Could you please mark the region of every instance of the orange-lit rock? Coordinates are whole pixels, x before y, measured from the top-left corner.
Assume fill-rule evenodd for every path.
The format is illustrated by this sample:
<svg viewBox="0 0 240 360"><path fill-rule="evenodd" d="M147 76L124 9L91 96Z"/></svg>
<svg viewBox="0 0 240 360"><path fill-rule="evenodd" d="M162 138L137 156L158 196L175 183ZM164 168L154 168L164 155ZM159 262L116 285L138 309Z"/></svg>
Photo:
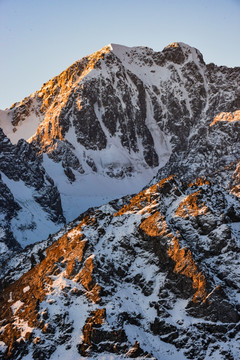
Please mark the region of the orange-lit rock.
<svg viewBox="0 0 240 360"><path fill-rule="evenodd" d="M152 215L151 215L141 223L140 228L143 231L148 235L150 236L154 236L171 237L170 231L166 222L164 218L159 212L156 212Z"/></svg>
<svg viewBox="0 0 240 360"><path fill-rule="evenodd" d="M240 197L240 161L238 161L238 162L233 175L233 184L231 188L231 193L236 196L239 197Z"/></svg>
<svg viewBox="0 0 240 360"><path fill-rule="evenodd" d="M212 126L218 122L231 122L240 121L240 110L236 110L235 112L223 112L219 114L215 117L213 121L210 125L211 126Z"/></svg>
<svg viewBox="0 0 240 360"><path fill-rule="evenodd" d="M101 287L95 282L92 274L94 269L93 258L92 256L87 259L86 260L83 268L81 271L75 278L76 281L80 281L81 283L86 289L87 290L86 295L89 299L96 303L100 301L100 295Z"/></svg>
<svg viewBox="0 0 240 360"><path fill-rule="evenodd" d="M197 267L193 259L192 254L190 250L186 248L181 248L178 239L172 235L163 216L159 212L155 212L155 213L144 220L140 226L141 230L145 232L149 236L155 236L166 237L172 239L169 248L167 252L168 256L175 262L174 272L186 276L192 280L192 287L196 291L193 297L194 302L200 302L204 301L207 295L206 288L206 281L205 277L202 273L198 271Z"/></svg>
<svg viewBox="0 0 240 360"><path fill-rule="evenodd" d="M92 330L95 325L102 325L105 320L106 316L106 309L104 308L102 309L98 309L91 314L93 315L88 318L87 319L83 329L83 343L87 345L91 345L91 342Z"/></svg>
<svg viewBox="0 0 240 360"><path fill-rule="evenodd" d="M29 339L31 331L25 332L22 337L22 323L27 328L32 329L37 328L41 328L43 332L48 332L48 324L44 320L39 318L38 308L40 303L44 300L51 289L53 282L52 276L57 276L62 270L64 266L63 277L77 281L76 275L79 271L79 264L81 264L86 246L86 240L82 239L81 229L88 224L93 224L95 220L87 215L77 226L65 234L50 246L46 251L46 258L41 262L25 274L18 280L5 289L1 296L0 318L8 323L0 335L0 341L3 341L8 347L7 357L11 355L13 348L16 344L17 339L23 338L23 342ZM99 298L100 287L92 281L91 273L92 275L93 265L91 259L86 261L85 266L81 273L81 278L88 291L87 296L93 301L97 302ZM21 301L21 307L14 313L11 306L18 301ZM16 315L19 320L17 324L15 319Z"/></svg>
<svg viewBox="0 0 240 360"><path fill-rule="evenodd" d="M197 178L196 181L192 182L189 184L188 185L189 188L197 186L195 187L197 187L201 186L206 185L210 186L210 184L209 180L208 180L201 178Z"/></svg>
<svg viewBox="0 0 240 360"><path fill-rule="evenodd" d="M163 191L168 191L168 187L171 188L171 182L174 178L173 174L167 178L163 179L156 184L150 187L146 190L140 192L135 196L131 199L130 204L126 205L116 213L115 212L115 216L123 215L124 213L134 211L138 211L143 209L148 205L151 207L147 208L146 209L147 212L151 212L151 209L155 208L158 203L157 200L161 195L162 190Z"/></svg>
<svg viewBox="0 0 240 360"><path fill-rule="evenodd" d="M177 217L187 218L190 216L195 217L201 215L206 214L209 210L205 204L200 202L198 195L200 195L201 191L201 190L198 191L193 193L185 197L181 202L175 213Z"/></svg>
<svg viewBox="0 0 240 360"><path fill-rule="evenodd" d="M170 246L168 252L169 256L173 259L175 263L174 272L184 275L189 278L194 282L192 283L193 289L197 289L193 297L194 302L204 301L207 295L206 288L206 281L205 277L202 273L197 270L197 267L193 259L191 251L185 248L181 248L178 239L174 238L173 239Z"/></svg>

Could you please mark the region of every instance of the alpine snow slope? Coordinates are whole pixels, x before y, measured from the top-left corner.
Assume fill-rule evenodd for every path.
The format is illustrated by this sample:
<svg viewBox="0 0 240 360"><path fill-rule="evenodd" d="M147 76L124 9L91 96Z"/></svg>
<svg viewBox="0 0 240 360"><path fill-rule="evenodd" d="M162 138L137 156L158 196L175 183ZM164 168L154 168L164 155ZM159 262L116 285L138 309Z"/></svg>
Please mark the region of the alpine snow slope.
<svg viewBox="0 0 240 360"><path fill-rule="evenodd" d="M91 206L96 206L118 197L139 191L149 182L167 162L170 167L157 178L179 171L193 175L205 173L236 160L239 155L239 124L240 92L239 87L240 69L205 64L201 52L183 43L173 43L160 52L156 52L146 47L137 47L131 48L112 44L91 55L79 60L58 76L45 83L41 89L10 108L0 112L0 125L3 131L0 139L3 150L0 161L1 181L1 248L2 257L10 255L10 251L44 239L63 225L65 220L70 221Z"/></svg>

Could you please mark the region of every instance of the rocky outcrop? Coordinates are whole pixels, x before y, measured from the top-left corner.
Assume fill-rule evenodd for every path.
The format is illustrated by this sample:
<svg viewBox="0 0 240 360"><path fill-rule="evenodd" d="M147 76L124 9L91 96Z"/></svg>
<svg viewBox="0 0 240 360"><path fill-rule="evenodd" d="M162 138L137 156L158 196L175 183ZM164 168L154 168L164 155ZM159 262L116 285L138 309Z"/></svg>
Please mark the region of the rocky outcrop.
<svg viewBox="0 0 240 360"><path fill-rule="evenodd" d="M160 359L163 349L171 349L172 356L177 356L178 349L182 350L185 359L205 359L216 356L222 359L226 356L237 359L238 350L234 345L238 338L239 328L238 277L233 277L239 266L238 230L231 208L238 209L238 201L229 188L224 190L213 182L214 176L207 179L197 179L187 185L174 176L170 176L133 197L124 198L90 211L70 224L65 234L61 233L45 251L44 258L37 257L34 249L24 257L36 256L31 270L14 282L14 271L8 275L9 282L13 282L3 290L1 300L2 324L0 341L5 344L5 359L24 358L25 354L34 358L48 358L61 348L63 358L76 356L93 357L103 353L130 357Z"/></svg>
<svg viewBox="0 0 240 360"><path fill-rule="evenodd" d="M63 215L60 195L53 181L48 175L42 165L41 160L36 156L33 146L22 139L18 141L17 145L13 145L0 128L1 157L0 155L1 189L0 211L2 215L1 225L2 229L1 238L1 242L7 246L1 248L2 260L13 251L29 244L30 241L26 241L26 245L18 236L16 232L21 231L24 238L24 231L36 232L40 239L44 239L40 234L40 230L36 223L40 220L36 218L40 215L41 211L46 214L46 218L49 218L48 222L54 224L63 225L65 220ZM28 201L32 207L39 207L39 211L30 211L27 219L22 218ZM20 218L16 230L13 224L16 218ZM44 236L48 235L45 232Z"/></svg>

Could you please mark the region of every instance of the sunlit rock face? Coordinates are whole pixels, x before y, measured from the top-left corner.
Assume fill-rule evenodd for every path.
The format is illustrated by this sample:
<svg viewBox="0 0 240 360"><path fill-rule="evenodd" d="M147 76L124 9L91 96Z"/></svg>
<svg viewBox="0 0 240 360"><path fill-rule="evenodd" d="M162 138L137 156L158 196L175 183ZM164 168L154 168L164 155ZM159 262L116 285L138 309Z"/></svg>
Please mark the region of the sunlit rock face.
<svg viewBox="0 0 240 360"><path fill-rule="evenodd" d="M159 360L164 359L238 359L240 354L239 339L239 259L240 207L238 199L231 191L215 181L214 175L204 179L198 178L189 183L183 182L176 176L171 175L132 197L128 196L97 208L89 210L54 236L45 241L25 250L9 262L1 282L1 330L0 334L1 354L4 359L56 359L60 356L64 359L86 358L93 359L149 358ZM225 170L224 177L236 176L236 168Z"/></svg>
<svg viewBox="0 0 240 360"><path fill-rule="evenodd" d="M239 197L239 154L240 68L229 68L205 63L200 51L182 43L172 43L160 53L146 47L128 47L112 44L76 62L58 76L45 83L41 89L5 111L0 111L0 125L2 129L0 136L1 153L0 166L1 175L0 182L0 237L1 269L8 268L9 257L22 248L48 238L47 244L51 243L51 235L88 208L101 205L117 198L138 192L149 183L153 185L175 174L184 185L194 183L197 177L202 178L197 186L209 181L220 186L216 202L223 209L219 216L224 214L238 222L238 211L235 205L225 212L225 201L220 192L229 189L230 196ZM186 195L186 199L180 201L174 220L179 218L189 220L189 216L204 219L199 230L202 236L216 225L207 205L197 203L200 194L197 190ZM186 281L195 283L195 298L200 297L204 301L205 291L204 278L196 265L195 269ZM192 264L193 257L184 253L178 238L168 249L171 261L176 261L176 269L181 269L177 258L183 256ZM27 269L42 259L37 255L30 264L26 258ZM154 233L152 221L148 227ZM223 227L223 232L227 237L228 230ZM159 210L158 217L164 216Z"/></svg>

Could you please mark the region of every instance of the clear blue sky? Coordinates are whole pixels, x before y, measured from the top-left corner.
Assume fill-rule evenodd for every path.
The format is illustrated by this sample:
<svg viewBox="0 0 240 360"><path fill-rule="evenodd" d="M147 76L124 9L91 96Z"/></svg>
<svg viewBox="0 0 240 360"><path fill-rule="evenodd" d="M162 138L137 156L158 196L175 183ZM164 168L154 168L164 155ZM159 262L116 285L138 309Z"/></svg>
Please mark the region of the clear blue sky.
<svg viewBox="0 0 240 360"><path fill-rule="evenodd" d="M3 109L10 106L13 102L19 101L40 88L43 83L59 73L75 61L91 53L112 42L130 46L147 46L159 51L173 41L181 41L197 48L202 52L207 63L213 62L219 65L240 66L240 0L115 0L0 0L0 108Z"/></svg>

